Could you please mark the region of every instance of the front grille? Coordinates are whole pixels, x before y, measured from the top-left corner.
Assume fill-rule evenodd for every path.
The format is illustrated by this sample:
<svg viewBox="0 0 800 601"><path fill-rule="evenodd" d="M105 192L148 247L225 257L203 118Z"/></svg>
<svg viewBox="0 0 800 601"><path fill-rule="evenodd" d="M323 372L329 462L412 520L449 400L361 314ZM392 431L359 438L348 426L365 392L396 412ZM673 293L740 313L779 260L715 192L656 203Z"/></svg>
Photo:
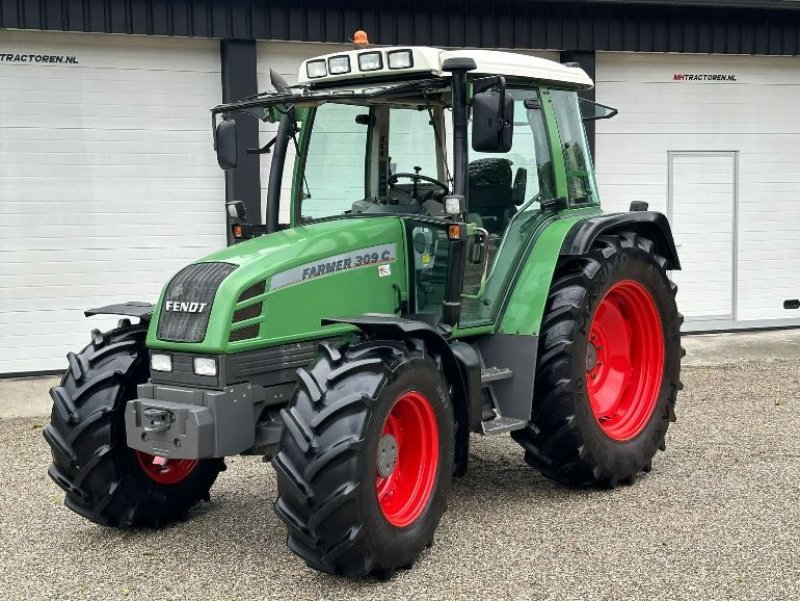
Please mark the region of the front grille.
<svg viewBox="0 0 800 601"><path fill-rule="evenodd" d="M168 284L161 309L157 333L158 340L181 342L201 342L205 336L215 295L220 284L237 266L229 263L214 262L189 265L178 273Z"/></svg>
<svg viewBox="0 0 800 601"><path fill-rule="evenodd" d="M305 342L293 343L230 355L226 357L227 361L226 369L227 383L250 382L266 386L290 382L294 381L296 377L295 372L297 368L308 366L316 356L319 341L307 341Z"/></svg>

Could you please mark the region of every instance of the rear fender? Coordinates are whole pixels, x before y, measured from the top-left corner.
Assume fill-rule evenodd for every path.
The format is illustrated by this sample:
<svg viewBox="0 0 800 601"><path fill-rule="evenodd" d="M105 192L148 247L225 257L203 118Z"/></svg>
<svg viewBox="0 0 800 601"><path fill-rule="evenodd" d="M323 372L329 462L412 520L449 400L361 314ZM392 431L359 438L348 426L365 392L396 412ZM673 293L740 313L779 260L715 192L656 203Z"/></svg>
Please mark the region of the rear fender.
<svg viewBox="0 0 800 601"><path fill-rule="evenodd" d="M668 219L663 213L652 211L634 211L625 213L602 215L588 219L581 223L575 224L564 241L560 255L565 256L581 256L587 253L596 239L602 235L613 234L622 230L632 231L653 241L656 245L656 252L667 259L667 269L680 271L681 267Z"/></svg>
<svg viewBox="0 0 800 601"><path fill-rule="evenodd" d="M565 257L584 256L598 237L623 230L636 232L653 240L659 253L667 259L667 269L680 269L680 264L668 220L663 214L651 211L636 211L627 213L611 214L577 215L573 217L566 215L550 222L534 239L532 248L524 260L500 318L498 333L538 336L554 274L559 260Z"/></svg>

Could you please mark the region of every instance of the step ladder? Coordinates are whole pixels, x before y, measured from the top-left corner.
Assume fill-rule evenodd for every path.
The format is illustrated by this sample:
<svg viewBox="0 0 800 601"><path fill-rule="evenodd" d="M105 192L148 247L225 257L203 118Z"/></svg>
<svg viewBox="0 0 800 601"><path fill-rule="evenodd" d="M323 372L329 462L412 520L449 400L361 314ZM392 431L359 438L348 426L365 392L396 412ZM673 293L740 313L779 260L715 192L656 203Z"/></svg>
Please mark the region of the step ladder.
<svg viewBox="0 0 800 601"><path fill-rule="evenodd" d="M486 389L493 406L495 417L483 420L481 424L483 435L497 435L521 429L525 427L528 422L524 420L500 416L496 397L491 383L503 380L511 379L514 375L512 370L508 368L496 367L481 367L481 385L483 389Z"/></svg>

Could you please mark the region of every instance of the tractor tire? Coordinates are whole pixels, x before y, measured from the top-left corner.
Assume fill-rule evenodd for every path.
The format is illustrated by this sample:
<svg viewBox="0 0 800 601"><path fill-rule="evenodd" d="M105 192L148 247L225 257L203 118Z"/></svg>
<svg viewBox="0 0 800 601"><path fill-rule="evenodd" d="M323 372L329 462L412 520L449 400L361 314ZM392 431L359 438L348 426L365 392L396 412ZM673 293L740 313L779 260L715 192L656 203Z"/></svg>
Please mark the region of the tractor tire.
<svg viewBox="0 0 800 601"><path fill-rule="evenodd" d="M311 567L324 572L349 577L374 576L389 579L397 568L409 568L425 547L432 544L434 532L445 509L453 469L454 437L454 415L447 383L442 376L435 357L430 356L421 342L376 341L338 346L323 343L318 361L309 369L298 370L298 389L289 406L281 412L285 427L280 451L272 461L277 473L278 497L274 508L287 527L289 548Z"/></svg>
<svg viewBox="0 0 800 601"><path fill-rule="evenodd" d="M665 449L665 436L670 422L675 421L675 402L680 387L680 364L683 353L680 342L680 327L683 321L675 302L677 287L666 274L667 261L657 253L653 241L630 231L600 237L586 256L565 258L557 266L542 322L531 421L527 427L511 434L524 448L526 462L550 478L569 485L614 488L618 483L631 484L640 471L650 472L655 452Z"/></svg>
<svg viewBox="0 0 800 601"><path fill-rule="evenodd" d="M42 432L51 449L53 462L47 474L66 492L65 506L96 524L125 528L137 526L160 527L174 520L185 520L189 509L202 499L208 499L209 490L224 465L222 459L186 460L167 460L133 450L127 446L124 419L125 403L136 396L137 384L145 382L149 375L148 354L145 346L146 324L132 325L123 319L118 328L104 334L94 329L91 343L78 354L68 353L69 368L58 386L49 391L54 402L50 423Z"/></svg>

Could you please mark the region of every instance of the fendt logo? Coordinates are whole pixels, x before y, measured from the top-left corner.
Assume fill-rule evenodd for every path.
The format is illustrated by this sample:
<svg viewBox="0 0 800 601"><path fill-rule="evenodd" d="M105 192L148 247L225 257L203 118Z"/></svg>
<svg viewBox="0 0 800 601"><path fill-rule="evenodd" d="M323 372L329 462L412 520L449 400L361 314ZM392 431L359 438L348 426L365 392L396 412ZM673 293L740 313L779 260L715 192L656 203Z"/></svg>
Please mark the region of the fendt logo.
<svg viewBox="0 0 800 601"><path fill-rule="evenodd" d="M200 313L204 312L209 303L175 301L166 301L165 306L165 310L168 312L195 313Z"/></svg>

